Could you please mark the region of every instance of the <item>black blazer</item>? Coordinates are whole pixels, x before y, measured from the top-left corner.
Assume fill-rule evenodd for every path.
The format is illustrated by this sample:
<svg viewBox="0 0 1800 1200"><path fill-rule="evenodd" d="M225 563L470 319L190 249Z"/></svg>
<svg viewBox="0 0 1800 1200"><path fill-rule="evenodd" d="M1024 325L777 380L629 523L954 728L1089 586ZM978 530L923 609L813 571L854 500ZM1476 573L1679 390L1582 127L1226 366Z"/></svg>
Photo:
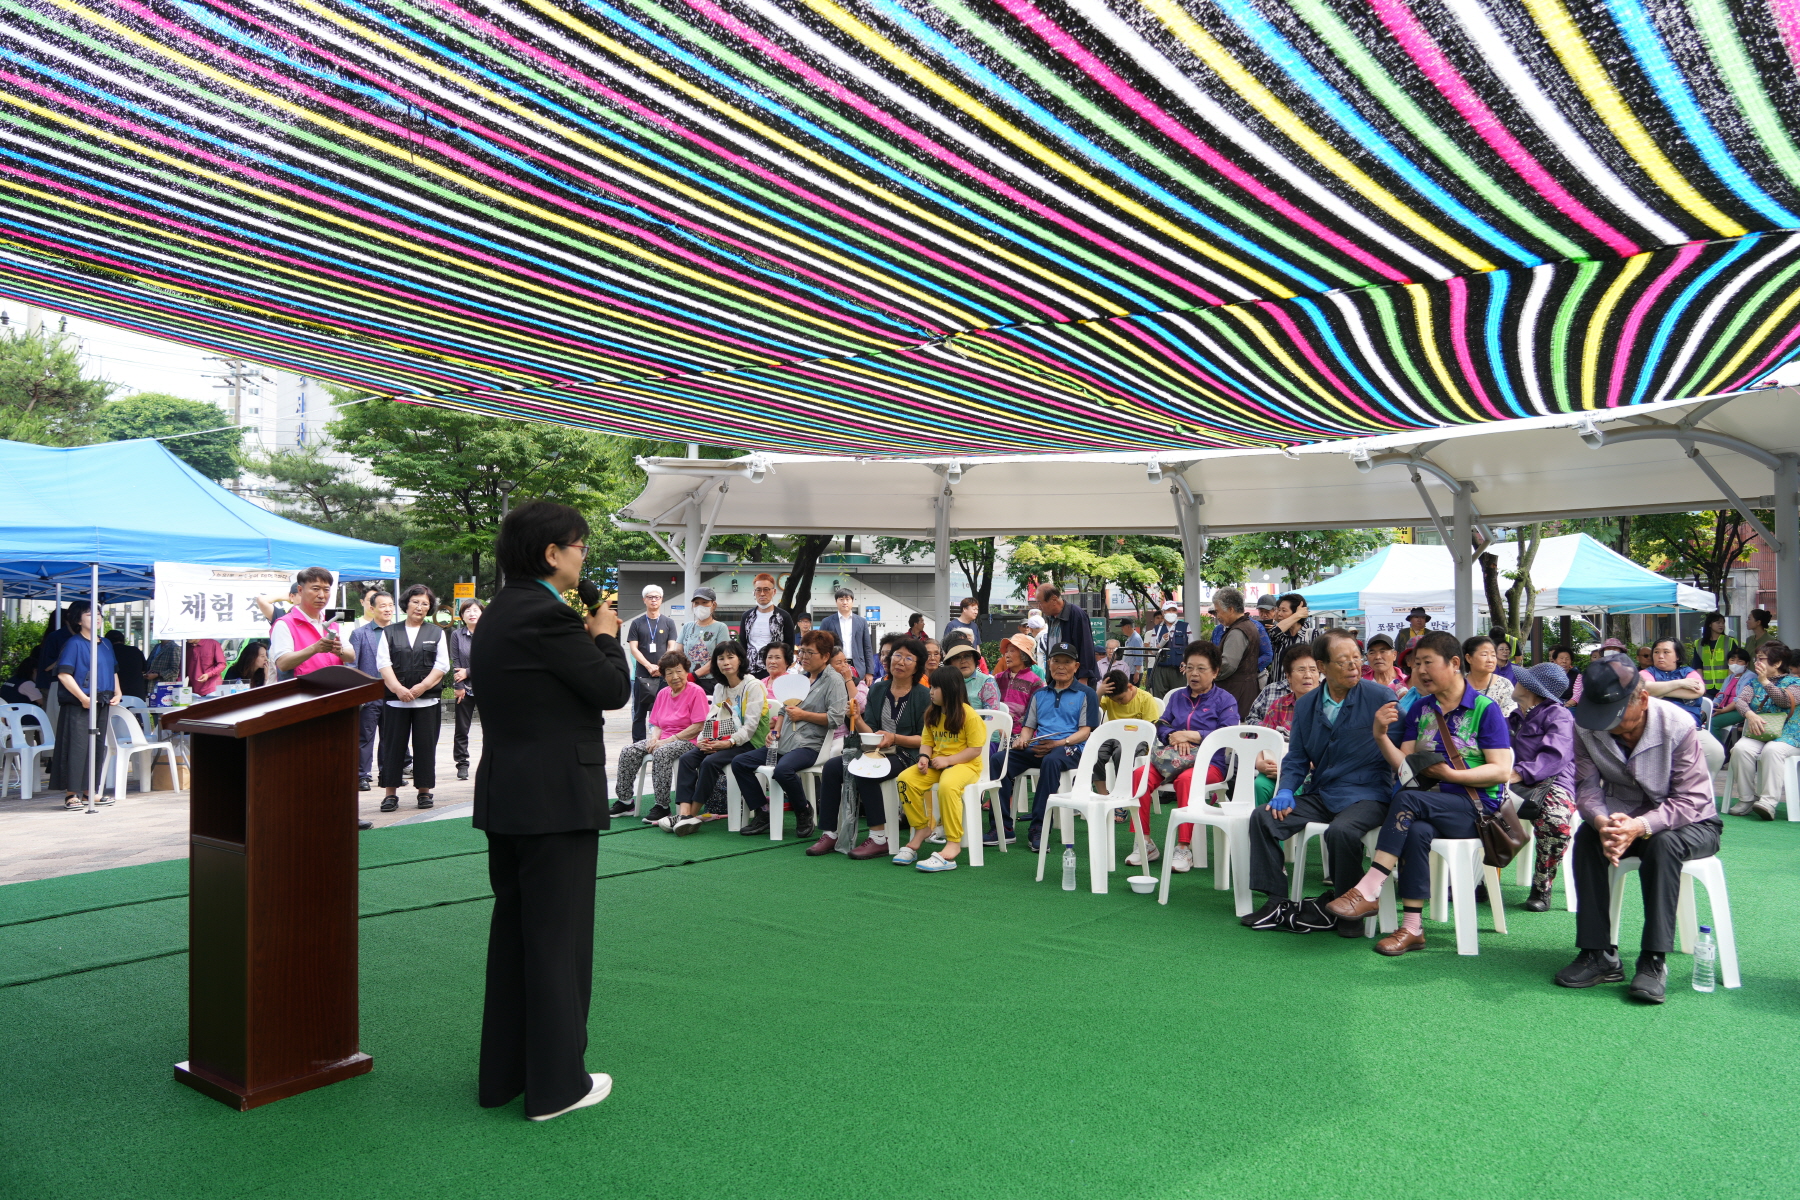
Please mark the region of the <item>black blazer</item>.
<svg viewBox="0 0 1800 1200"><path fill-rule="evenodd" d="M470 675L483 681L476 703L483 727L483 749L475 780L473 827L501 834L520 835L603 829L609 827L602 712L630 703L630 677L624 653L615 636L588 637L581 615L535 579L508 581L484 612L469 649Z"/></svg>

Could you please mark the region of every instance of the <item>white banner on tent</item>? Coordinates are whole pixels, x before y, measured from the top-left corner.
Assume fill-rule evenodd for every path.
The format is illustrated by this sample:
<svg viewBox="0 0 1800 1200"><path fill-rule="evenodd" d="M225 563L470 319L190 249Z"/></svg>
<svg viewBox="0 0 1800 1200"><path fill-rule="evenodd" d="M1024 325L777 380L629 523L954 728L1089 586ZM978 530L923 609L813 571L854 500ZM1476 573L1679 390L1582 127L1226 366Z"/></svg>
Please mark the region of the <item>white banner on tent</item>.
<svg viewBox="0 0 1800 1200"><path fill-rule="evenodd" d="M1366 637L1379 633L1385 633L1394 638L1397 645L1404 645L1402 634L1411 634L1407 618L1413 606L1392 606L1385 609L1371 609L1364 614L1367 621ZM1454 632L1454 612L1446 605L1423 605L1430 618L1426 629Z"/></svg>
<svg viewBox="0 0 1800 1200"><path fill-rule="evenodd" d="M155 636L172 639L268 638L271 625L254 602L258 596L286 597L294 579L294 570L263 568L239 568L163 562L156 562L153 611Z"/></svg>

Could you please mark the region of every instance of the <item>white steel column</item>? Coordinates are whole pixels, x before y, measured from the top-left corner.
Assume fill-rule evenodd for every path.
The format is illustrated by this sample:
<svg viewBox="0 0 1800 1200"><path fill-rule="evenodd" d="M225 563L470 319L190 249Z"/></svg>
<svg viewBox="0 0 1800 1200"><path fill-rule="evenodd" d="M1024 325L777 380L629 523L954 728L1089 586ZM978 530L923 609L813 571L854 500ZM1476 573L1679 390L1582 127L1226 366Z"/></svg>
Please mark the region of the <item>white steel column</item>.
<svg viewBox="0 0 1800 1200"><path fill-rule="evenodd" d="M1455 628L1459 641L1475 635L1473 583L1473 567L1471 482L1460 480L1454 496L1452 524L1454 585Z"/></svg>
<svg viewBox="0 0 1800 1200"><path fill-rule="evenodd" d="M1780 456L1780 464L1774 474L1774 533L1778 543L1777 562L1777 603L1779 619L1787 623L1783 627L1784 638L1794 636L1791 630L1800 629L1800 502L1796 499L1800 488L1800 456L1786 454Z"/></svg>
<svg viewBox="0 0 1800 1200"><path fill-rule="evenodd" d="M939 494L934 503L935 513L935 529L934 610L930 617L936 636L942 637L943 628L949 619L951 601L950 582L950 510L954 497L951 487L947 483L940 487Z"/></svg>

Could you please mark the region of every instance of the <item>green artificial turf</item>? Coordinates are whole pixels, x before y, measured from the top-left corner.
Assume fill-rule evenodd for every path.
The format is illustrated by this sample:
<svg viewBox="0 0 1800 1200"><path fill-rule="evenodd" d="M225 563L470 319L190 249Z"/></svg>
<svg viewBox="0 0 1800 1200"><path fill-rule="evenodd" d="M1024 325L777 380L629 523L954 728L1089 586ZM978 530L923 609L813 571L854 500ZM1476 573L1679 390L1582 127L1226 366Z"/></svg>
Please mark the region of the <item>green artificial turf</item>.
<svg viewBox="0 0 1800 1200"><path fill-rule="evenodd" d="M1204 872L1178 878L1169 907L1130 893L1117 875L1110 895L1060 891L1056 862L1041 885L1023 851L940 876L737 837L716 826L685 840L635 828L602 839L591 1067L616 1076L615 1094L599 1107L542 1125L473 1103L487 901L480 836L456 820L375 831L363 837L363 1048L376 1059L372 1074L241 1115L172 1081L170 1065L185 1056L185 862L0 887L0 1041L9 1096L0 1113L0 1196L593 1197L1447 1197L1670 1196L1791 1197L1799 1193L1800 944L1791 927L1798 826L1728 818L1724 852L1746 986L1702 996L1689 989L1689 958L1672 956L1670 1003L1658 1009L1628 1003L1622 985L1571 993L1548 981L1572 955L1573 915L1519 911L1523 890L1507 886L1511 935L1495 935L1483 910L1481 956L1458 957L1449 926L1427 923L1427 951L1388 961L1358 940L1245 931ZM1630 883L1625 939L1633 952L1640 915Z"/></svg>

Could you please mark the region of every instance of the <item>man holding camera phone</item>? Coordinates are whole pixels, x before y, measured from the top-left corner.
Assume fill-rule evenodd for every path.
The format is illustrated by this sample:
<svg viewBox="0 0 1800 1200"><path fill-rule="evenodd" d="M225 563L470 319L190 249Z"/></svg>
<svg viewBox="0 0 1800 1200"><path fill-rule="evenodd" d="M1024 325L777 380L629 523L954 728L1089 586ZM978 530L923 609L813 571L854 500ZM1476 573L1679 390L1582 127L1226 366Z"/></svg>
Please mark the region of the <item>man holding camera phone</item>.
<svg viewBox="0 0 1800 1200"><path fill-rule="evenodd" d="M323 567L309 567L296 574L296 607L275 621L271 629L269 653L277 672L277 678L283 680L310 673L326 666L354 663L355 652L348 643L339 639L337 628L326 620L325 611L335 584L331 572Z"/></svg>

